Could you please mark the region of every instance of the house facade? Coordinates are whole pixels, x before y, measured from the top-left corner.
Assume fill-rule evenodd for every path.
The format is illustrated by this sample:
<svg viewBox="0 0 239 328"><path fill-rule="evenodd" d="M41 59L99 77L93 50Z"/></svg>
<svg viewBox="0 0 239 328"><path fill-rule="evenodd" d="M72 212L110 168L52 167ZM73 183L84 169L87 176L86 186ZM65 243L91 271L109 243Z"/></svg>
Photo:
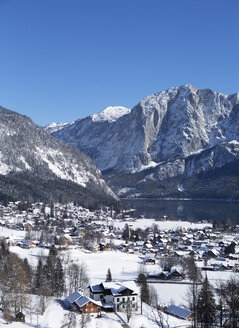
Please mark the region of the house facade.
<svg viewBox="0 0 239 328"><path fill-rule="evenodd" d="M64 303L66 308L73 311L82 313L87 314L99 313L101 309L101 303L93 300L76 291L66 298Z"/></svg>
<svg viewBox="0 0 239 328"><path fill-rule="evenodd" d="M90 298L96 301L101 301L102 307L105 311L110 311L125 312L129 309L132 311L136 311L138 308L138 289L134 281L128 281L123 284L116 282L104 282L98 285L93 285L89 286L90 292Z"/></svg>

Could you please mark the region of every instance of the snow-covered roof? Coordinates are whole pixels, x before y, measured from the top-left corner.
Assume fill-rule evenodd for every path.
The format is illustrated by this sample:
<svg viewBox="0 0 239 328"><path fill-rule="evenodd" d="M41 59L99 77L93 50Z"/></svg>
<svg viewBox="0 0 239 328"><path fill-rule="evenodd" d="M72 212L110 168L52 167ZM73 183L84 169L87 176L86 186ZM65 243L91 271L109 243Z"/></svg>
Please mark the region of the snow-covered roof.
<svg viewBox="0 0 239 328"><path fill-rule="evenodd" d="M171 306L167 307L166 312L170 314L174 315L180 318L185 319L191 314L191 311L188 309L187 309L173 305L169 305Z"/></svg>
<svg viewBox="0 0 239 328"><path fill-rule="evenodd" d="M66 300L70 305L74 303L78 306L81 307L88 303L89 302L91 302L98 305L99 306L101 306L101 303L83 295L77 291L76 291L66 298Z"/></svg>
<svg viewBox="0 0 239 328"><path fill-rule="evenodd" d="M135 282L133 281L125 281L123 284L123 286L131 290L135 293L138 293L139 291L137 286Z"/></svg>
<svg viewBox="0 0 239 328"><path fill-rule="evenodd" d="M103 292L104 290L104 288L100 285L91 285L90 287L92 291L93 292L97 293L98 292Z"/></svg>
<svg viewBox="0 0 239 328"><path fill-rule="evenodd" d="M90 300L88 297L84 296L80 298L75 301L76 304L80 307L81 307L88 303Z"/></svg>
<svg viewBox="0 0 239 328"><path fill-rule="evenodd" d="M138 288L135 282L133 281L126 281L122 284L123 283L113 282L104 282L99 285L95 285L91 286L90 287L93 293L105 292L103 291L106 290L110 290L111 294L114 296L119 295L119 293L126 289L130 289L133 293L137 294L138 292Z"/></svg>
<svg viewBox="0 0 239 328"><path fill-rule="evenodd" d="M67 301L71 304L75 302L75 301L83 296L83 295L78 292L79 291L77 291L73 292L70 296L67 297Z"/></svg>

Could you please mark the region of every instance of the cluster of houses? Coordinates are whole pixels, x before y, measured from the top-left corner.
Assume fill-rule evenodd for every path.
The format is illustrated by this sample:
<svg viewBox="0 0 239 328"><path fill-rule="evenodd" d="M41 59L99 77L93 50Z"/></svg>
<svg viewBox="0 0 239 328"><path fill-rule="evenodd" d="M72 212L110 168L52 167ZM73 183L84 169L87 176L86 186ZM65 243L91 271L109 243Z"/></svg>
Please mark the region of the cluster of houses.
<svg viewBox="0 0 239 328"><path fill-rule="evenodd" d="M29 233L24 240L17 240L10 237L8 240L9 245L17 245L25 248L38 247L50 247L54 244L59 246L70 247L80 247L91 252L101 252L116 248L121 251L131 254L137 254L143 258L144 264L157 264L161 258L174 258L176 262L184 257L193 256L198 261L203 261L202 270L217 270L222 271L226 270L239 271L239 236L238 238L239 227L235 226L228 236L222 229L217 228L213 228L209 225L203 228L170 230L164 231L159 231L155 225L140 233L139 228L137 231L132 228L128 217L126 222L129 235L125 239L124 228L117 228L120 222L122 227L123 217L115 216L110 209L92 211L73 204L62 205L58 204L46 205L42 203L36 203L23 210L20 202L10 202L6 207L0 205L0 225L19 230L24 230ZM156 273L154 278L165 280L176 280L185 278L184 274L178 269L173 271L161 269ZM235 244L234 253L226 253L225 250L231 243ZM43 233L49 238L40 238Z"/></svg>

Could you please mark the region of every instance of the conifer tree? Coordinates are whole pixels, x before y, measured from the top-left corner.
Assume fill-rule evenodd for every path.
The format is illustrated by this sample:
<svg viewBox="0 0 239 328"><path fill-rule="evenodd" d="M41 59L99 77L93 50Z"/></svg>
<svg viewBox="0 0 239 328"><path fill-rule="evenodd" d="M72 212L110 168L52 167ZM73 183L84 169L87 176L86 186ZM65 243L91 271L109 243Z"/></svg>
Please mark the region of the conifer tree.
<svg viewBox="0 0 239 328"><path fill-rule="evenodd" d="M197 305L197 319L199 327L205 328L209 328L212 327L215 319L216 311L216 306L212 289L208 281L207 275L204 280L200 291L199 292L198 300Z"/></svg>
<svg viewBox="0 0 239 328"><path fill-rule="evenodd" d="M239 308L239 278L236 279L233 277L225 283L223 290L223 299L224 299L228 314L229 314L228 323L227 327L233 328L237 328L238 327L237 322L238 324Z"/></svg>
<svg viewBox="0 0 239 328"><path fill-rule="evenodd" d="M129 226L126 222L123 232L122 237L127 243L130 238L130 231Z"/></svg>
<svg viewBox="0 0 239 328"><path fill-rule="evenodd" d="M35 280L34 287L37 292L43 285L44 280L43 269L43 265L42 260L40 257L38 263L35 276Z"/></svg>
<svg viewBox="0 0 239 328"><path fill-rule="evenodd" d="M142 303L144 302L148 304L149 304L150 298L149 292L149 288L146 277L143 273L140 273L138 276L137 282L140 287L140 291L141 307L141 315L142 313Z"/></svg>
<svg viewBox="0 0 239 328"><path fill-rule="evenodd" d="M23 262L23 269L25 273L29 283L31 286L32 278L32 270L26 257Z"/></svg>
<svg viewBox="0 0 239 328"><path fill-rule="evenodd" d="M54 291L54 295L55 293L57 297L59 297L63 294L64 290L64 284L65 286L64 279L64 273L60 258L57 258L57 260L55 268L55 278Z"/></svg>
<svg viewBox="0 0 239 328"><path fill-rule="evenodd" d="M106 280L104 281L108 282L112 281L112 276L110 268L108 268L107 275L106 276Z"/></svg>
<svg viewBox="0 0 239 328"><path fill-rule="evenodd" d="M48 288L50 292L50 295L54 295L55 289L55 273L56 257L49 252L49 254L46 263L43 268L44 283Z"/></svg>

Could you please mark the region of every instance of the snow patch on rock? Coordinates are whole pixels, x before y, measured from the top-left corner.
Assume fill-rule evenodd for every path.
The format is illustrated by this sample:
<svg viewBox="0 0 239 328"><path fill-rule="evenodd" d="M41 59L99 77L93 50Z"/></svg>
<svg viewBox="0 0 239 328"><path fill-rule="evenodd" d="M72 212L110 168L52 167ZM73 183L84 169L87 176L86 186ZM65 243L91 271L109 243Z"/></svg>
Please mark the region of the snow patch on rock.
<svg viewBox="0 0 239 328"><path fill-rule="evenodd" d="M128 108L120 106L109 106L102 111L97 114L93 114L91 117L93 122L107 121L112 123L116 121L121 117L130 113L131 110Z"/></svg>

